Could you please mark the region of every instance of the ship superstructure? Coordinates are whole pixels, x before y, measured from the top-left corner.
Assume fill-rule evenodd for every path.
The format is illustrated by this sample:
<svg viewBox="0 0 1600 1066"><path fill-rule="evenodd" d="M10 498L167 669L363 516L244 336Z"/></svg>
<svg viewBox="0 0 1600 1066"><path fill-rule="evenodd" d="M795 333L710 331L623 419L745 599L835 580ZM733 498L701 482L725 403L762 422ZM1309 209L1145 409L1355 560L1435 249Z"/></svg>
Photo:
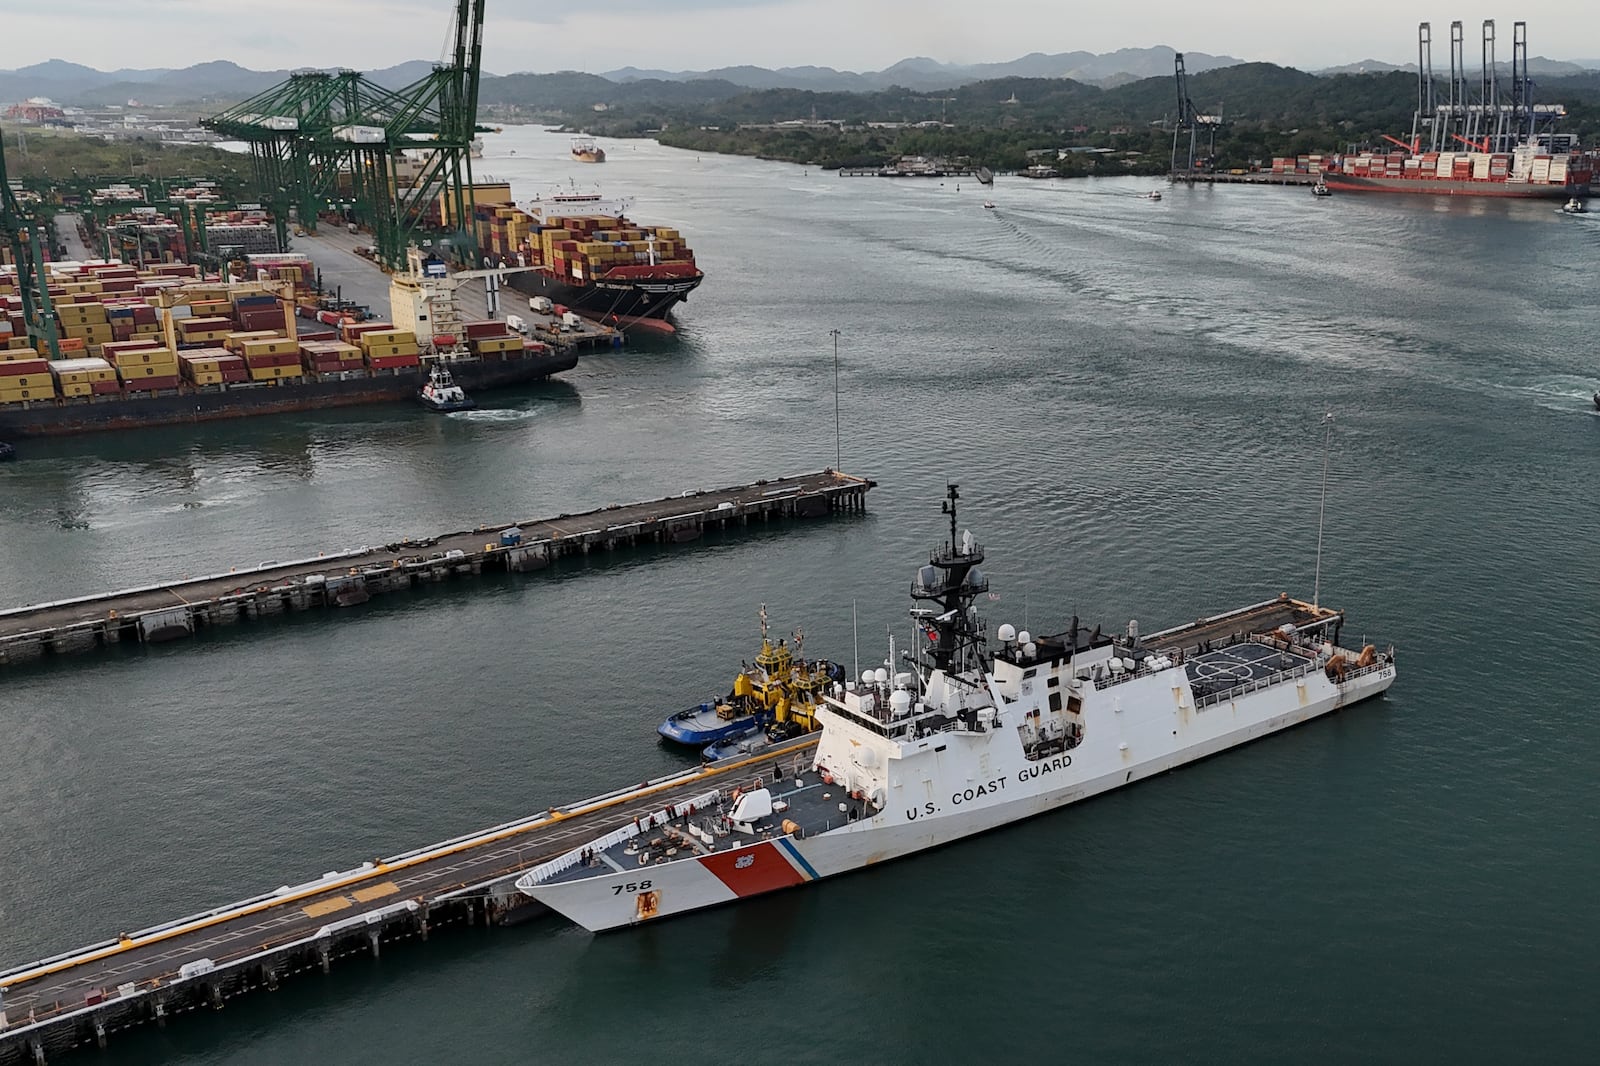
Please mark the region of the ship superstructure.
<svg viewBox="0 0 1600 1066"><path fill-rule="evenodd" d="M592 931L622 927L811 881L950 842L1050 810L1162 772L1381 693L1395 680L1394 653L1340 646L1343 613L1284 596L1143 637L1135 621L1115 637L1073 622L1063 634L1037 637L1001 624L992 649L976 606L988 590L983 547L956 523L957 491L952 484L945 502L951 538L932 552L911 583L912 613L927 640L903 659L907 669L878 668L832 690L817 711L821 740L808 758L776 762L735 789L710 792L664 809L528 872L517 887Z"/></svg>

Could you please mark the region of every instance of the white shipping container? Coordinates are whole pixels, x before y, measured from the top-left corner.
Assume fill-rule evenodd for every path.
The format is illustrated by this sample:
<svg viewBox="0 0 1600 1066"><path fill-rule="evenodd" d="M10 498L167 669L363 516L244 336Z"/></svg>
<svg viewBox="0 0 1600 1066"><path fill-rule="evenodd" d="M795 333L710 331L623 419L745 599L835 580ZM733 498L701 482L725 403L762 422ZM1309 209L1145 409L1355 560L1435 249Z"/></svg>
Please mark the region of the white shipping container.
<svg viewBox="0 0 1600 1066"><path fill-rule="evenodd" d="M1551 176L1551 161L1547 159L1534 159L1531 174L1531 181L1540 184L1549 183Z"/></svg>
<svg viewBox="0 0 1600 1066"><path fill-rule="evenodd" d="M1557 184L1566 184L1568 180L1568 161L1564 159L1551 161L1549 172L1550 182Z"/></svg>
<svg viewBox="0 0 1600 1066"><path fill-rule="evenodd" d="M384 142L386 134L384 128L362 125L346 125L335 127L333 132L336 139L349 143L366 144L380 144Z"/></svg>
<svg viewBox="0 0 1600 1066"><path fill-rule="evenodd" d="M1472 163L1472 178L1482 180L1489 178L1490 161L1490 157L1486 155L1474 155Z"/></svg>

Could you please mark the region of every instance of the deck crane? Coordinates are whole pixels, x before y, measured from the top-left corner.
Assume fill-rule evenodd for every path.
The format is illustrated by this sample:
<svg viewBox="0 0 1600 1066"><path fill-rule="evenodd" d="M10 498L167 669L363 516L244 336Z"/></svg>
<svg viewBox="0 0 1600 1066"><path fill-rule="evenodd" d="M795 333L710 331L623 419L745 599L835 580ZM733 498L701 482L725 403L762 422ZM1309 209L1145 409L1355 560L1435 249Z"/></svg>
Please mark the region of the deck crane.
<svg viewBox="0 0 1600 1066"><path fill-rule="evenodd" d="M1222 123L1221 115L1199 114L1188 93L1186 68L1183 53L1175 53L1175 76L1178 110L1178 117L1175 125L1170 167L1172 174L1176 177L1192 178L1196 170L1197 139L1201 130L1205 130L1208 138L1207 154L1205 161L1208 167L1214 159L1216 130ZM1188 153L1185 167L1180 169L1178 156L1180 137L1186 131L1189 135Z"/></svg>
<svg viewBox="0 0 1600 1066"><path fill-rule="evenodd" d="M54 361L61 357L58 331L46 281L44 244L39 223L24 212L12 189L5 162L3 136L0 136L0 235L10 247L17 271L17 287L21 298L28 335L35 348Z"/></svg>

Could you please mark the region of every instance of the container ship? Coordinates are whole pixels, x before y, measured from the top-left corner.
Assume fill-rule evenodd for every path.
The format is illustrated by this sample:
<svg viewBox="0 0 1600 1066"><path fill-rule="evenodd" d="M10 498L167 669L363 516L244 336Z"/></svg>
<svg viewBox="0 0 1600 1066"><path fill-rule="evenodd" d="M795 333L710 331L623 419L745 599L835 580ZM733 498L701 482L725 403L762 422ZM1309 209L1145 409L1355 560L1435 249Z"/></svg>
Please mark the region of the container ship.
<svg viewBox="0 0 1600 1066"><path fill-rule="evenodd" d="M574 194L536 202L533 212L511 205L478 206L479 244L491 258L508 266L526 266L533 269L508 276L510 286L531 298L547 298L555 305L608 324L673 332L669 314L699 286L704 276L678 230L662 226L638 225L627 218L622 207L603 201L598 194Z"/></svg>
<svg viewBox="0 0 1600 1066"><path fill-rule="evenodd" d="M1534 81L1529 77L1527 23L1515 22L1509 85L1502 84L1502 70L1495 60L1495 21L1483 21L1482 65L1471 81L1466 78L1465 39L1461 22L1451 23L1449 82L1440 82L1433 73L1431 24L1424 22L1418 26L1417 105L1408 139L1385 135L1392 149L1335 155L1305 155L1273 159L1272 172L1317 176L1327 190L1483 197L1580 200L1589 196L1597 159L1593 152L1580 151L1576 137L1556 130L1567 109L1560 103L1534 103Z"/></svg>
<svg viewBox="0 0 1600 1066"><path fill-rule="evenodd" d="M579 161L589 163L601 163L605 161L606 154L591 137L582 136L574 138L571 143L571 155Z"/></svg>
<svg viewBox="0 0 1600 1066"><path fill-rule="evenodd" d="M1592 154L1580 152L1554 154L1530 144L1506 153L1470 152L1368 153L1330 157L1326 166L1307 172L1319 174L1327 187L1335 191L1409 193L1487 197L1569 199L1589 196L1596 160Z"/></svg>
<svg viewBox="0 0 1600 1066"><path fill-rule="evenodd" d="M147 272L111 263L77 265L71 274L56 273L51 284L61 358L52 359L29 343L18 294L0 293L7 311L0 319L0 440L168 425L414 399L440 356L425 356L414 332L380 322L359 323L324 313L317 333L302 333L297 320L293 279L282 277L235 285L200 282L194 267L167 263ZM559 351L508 333L504 323L467 323L467 338L446 361L458 384L467 389L489 389L539 380L577 365L576 350ZM282 275L300 268L279 265L273 270Z"/></svg>
<svg viewBox="0 0 1600 1066"><path fill-rule="evenodd" d="M516 881L517 889L593 932L621 928L807 883L960 840L1159 774L1384 693L1396 678L1393 652L1341 646L1342 612L1284 596L1144 636L1132 621L1123 635L1072 625L1059 635L1035 637L1002 624L991 648L976 608L989 589L982 547L956 524L957 493L952 485L946 503L951 539L933 550L910 584L918 648L901 669L891 644L888 664L830 688L815 711L822 730L814 751L761 765L732 790L717 789L644 814L626 826L532 869Z"/></svg>

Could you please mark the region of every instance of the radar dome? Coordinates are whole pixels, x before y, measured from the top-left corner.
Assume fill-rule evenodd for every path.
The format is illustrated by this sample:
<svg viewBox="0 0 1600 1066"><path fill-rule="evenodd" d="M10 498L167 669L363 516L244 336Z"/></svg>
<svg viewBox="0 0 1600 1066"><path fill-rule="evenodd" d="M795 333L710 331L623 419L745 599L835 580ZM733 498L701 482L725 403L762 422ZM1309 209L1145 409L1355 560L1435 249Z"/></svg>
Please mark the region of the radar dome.
<svg viewBox="0 0 1600 1066"><path fill-rule="evenodd" d="M1007 622L999 627L997 635L999 640L1003 642L1009 643L1015 640L1017 636L1017 632L1014 626Z"/></svg>
<svg viewBox="0 0 1600 1066"><path fill-rule="evenodd" d="M1018 641L1023 644L1029 643L1032 639L1031 634L1025 630L1020 632L1017 636Z"/></svg>
<svg viewBox="0 0 1600 1066"><path fill-rule="evenodd" d="M963 583L971 587L979 588L987 585L987 579L979 567L974 567L969 570Z"/></svg>
<svg viewBox="0 0 1600 1066"><path fill-rule="evenodd" d="M1034 658L1037 654L1037 645L1030 641L1023 646L1023 652L1025 656L1030 659Z"/></svg>
<svg viewBox="0 0 1600 1066"><path fill-rule="evenodd" d="M891 716L896 719L908 716L911 712L913 700L912 694L904 689L899 689L891 693L890 700ZM873 764L865 762L861 764L870 769Z"/></svg>
<svg viewBox="0 0 1600 1066"><path fill-rule="evenodd" d="M861 678L861 683L870 685L874 679L874 671L870 669L862 671Z"/></svg>
<svg viewBox="0 0 1600 1066"><path fill-rule="evenodd" d="M883 667L878 667L874 673L873 678L878 684L887 684L890 679L889 671Z"/></svg>

